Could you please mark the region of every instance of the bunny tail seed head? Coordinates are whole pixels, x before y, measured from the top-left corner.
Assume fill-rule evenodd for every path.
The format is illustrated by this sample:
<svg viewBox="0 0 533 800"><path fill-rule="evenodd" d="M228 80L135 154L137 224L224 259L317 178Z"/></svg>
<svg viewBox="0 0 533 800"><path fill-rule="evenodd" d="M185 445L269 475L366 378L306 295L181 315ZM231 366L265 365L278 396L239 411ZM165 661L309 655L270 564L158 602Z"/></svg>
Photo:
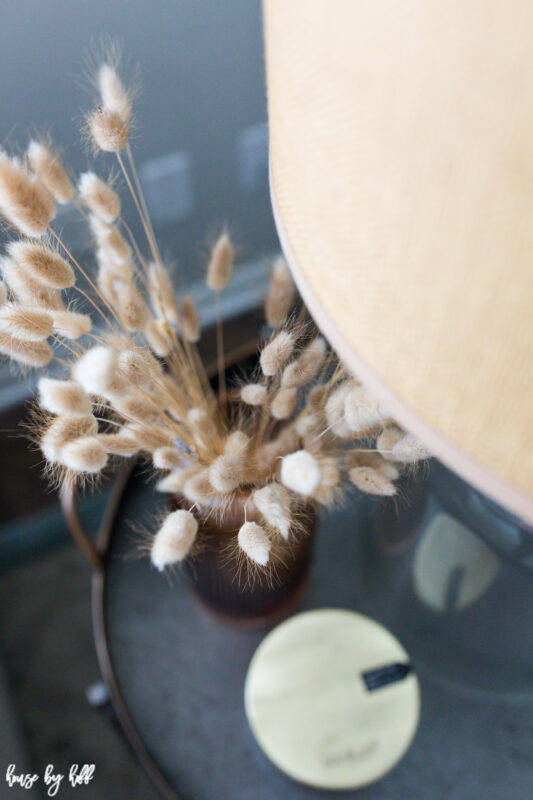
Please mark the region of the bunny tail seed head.
<svg viewBox="0 0 533 800"><path fill-rule="evenodd" d="M181 493L186 483L191 477L199 472L201 468L196 464L186 467L179 467L174 469L157 483L156 488L157 491L171 494Z"/></svg>
<svg viewBox="0 0 533 800"><path fill-rule="evenodd" d="M347 394L344 403L344 416L346 424L352 433L358 434L373 428L382 423L383 417L379 404L363 387L357 386L353 386Z"/></svg>
<svg viewBox="0 0 533 800"><path fill-rule="evenodd" d="M54 201L50 193L35 176L30 174L15 160L8 157L5 153L0 151L0 211L9 223L20 230L25 235L31 237L40 237L45 233L49 224L55 215L56 209Z"/></svg>
<svg viewBox="0 0 533 800"><path fill-rule="evenodd" d="M152 307L156 315L174 324L178 324L179 318L174 290L166 271L159 263L151 262L149 266L148 281L148 290Z"/></svg>
<svg viewBox="0 0 533 800"><path fill-rule="evenodd" d="M60 459L63 448L70 442L85 437L92 437L96 435L98 431L98 424L94 416L90 415L82 418L62 416L55 417L51 422L42 437L40 443L40 447L46 459L51 463L57 463Z"/></svg>
<svg viewBox="0 0 533 800"><path fill-rule="evenodd" d="M125 87L115 68L107 63L105 63L100 66L97 77L100 96L102 105L105 110L115 113L124 121L126 125L129 125L132 115L132 108L131 95Z"/></svg>
<svg viewBox="0 0 533 800"><path fill-rule="evenodd" d="M344 418L344 410L345 400L351 388L352 384L346 381L337 388L328 398L325 405L325 411L327 423L329 428L334 435L340 438L346 438L351 436L351 431Z"/></svg>
<svg viewBox="0 0 533 800"><path fill-rule="evenodd" d="M245 522L241 527L238 534L238 542L239 546L250 559L261 566L266 566L269 560L270 551L272 546L264 529L259 525L253 522Z"/></svg>
<svg viewBox="0 0 533 800"><path fill-rule="evenodd" d="M72 370L72 376L89 394L102 395L107 392L112 385L116 376L117 362L114 352L109 348L102 346L96 346L86 351L73 365Z"/></svg>
<svg viewBox="0 0 533 800"><path fill-rule="evenodd" d="M160 322L153 319L149 319L146 324L143 332L149 345L152 350L158 357L163 358L167 357L170 353L171 347L168 336L164 327L158 324Z"/></svg>
<svg viewBox="0 0 533 800"><path fill-rule="evenodd" d="M235 430L228 436L224 445L224 454L236 456L242 459L245 457L251 439L241 430Z"/></svg>
<svg viewBox="0 0 533 800"><path fill-rule="evenodd" d="M185 482L181 491L187 500L193 503L197 503L201 504L208 499L214 494L209 475L209 469L206 468L199 471L193 475Z"/></svg>
<svg viewBox="0 0 533 800"><path fill-rule="evenodd" d="M95 148L107 152L118 152L124 148L128 144L129 130L129 124L117 112L108 110L104 108L99 107L92 112L88 118L88 126Z"/></svg>
<svg viewBox="0 0 533 800"><path fill-rule="evenodd" d="M218 457L212 462L209 471L210 482L215 490L221 492L228 492L238 488L244 477L244 465L241 456L229 453Z"/></svg>
<svg viewBox="0 0 533 800"><path fill-rule="evenodd" d="M295 287L290 272L284 259L281 256L273 265L269 288L265 303L265 315L268 325L274 328L278 328L286 319L294 303L295 293Z"/></svg>
<svg viewBox="0 0 533 800"><path fill-rule="evenodd" d="M91 415L92 405L90 398L82 387L74 381L66 380L58 380L46 377L41 377L38 384L39 400L41 407L53 414L74 417L87 417Z"/></svg>
<svg viewBox="0 0 533 800"><path fill-rule="evenodd" d="M197 343L200 338L200 332L201 328L199 315L193 300L189 295L183 297L181 304L181 318L180 322L183 335L190 343Z"/></svg>
<svg viewBox="0 0 533 800"><path fill-rule="evenodd" d="M273 482L253 492L252 498L255 505L270 526L278 530L282 537L286 540L288 540L291 522L290 509L290 499L288 493L284 487L278 483Z"/></svg>
<svg viewBox="0 0 533 800"><path fill-rule="evenodd" d="M75 340L90 332L92 325L92 321L90 316L82 313L65 310L50 312L53 320L53 328L56 334L60 336L71 340Z"/></svg>
<svg viewBox="0 0 533 800"><path fill-rule="evenodd" d="M295 409L298 396L298 390L295 388L280 388L274 398L271 405L271 416L278 420L284 420L291 416Z"/></svg>
<svg viewBox="0 0 533 800"><path fill-rule="evenodd" d="M263 349L260 356L261 368L265 376L274 376L283 368L292 355L294 348L294 337L289 331L280 331Z"/></svg>
<svg viewBox="0 0 533 800"><path fill-rule="evenodd" d="M135 454L139 451L139 444L131 434L123 430L115 434L98 434L97 439L103 446L107 453L123 457L129 457Z"/></svg>
<svg viewBox="0 0 533 800"><path fill-rule="evenodd" d="M28 308L10 303L5 303L0 309L0 332L8 334L22 340L27 341L39 342L47 339L52 334L52 318L49 312L33 308Z"/></svg>
<svg viewBox="0 0 533 800"><path fill-rule="evenodd" d="M240 393L241 400L248 405L257 406L264 404L267 394L266 387L260 384L254 383L245 385L241 388Z"/></svg>
<svg viewBox="0 0 533 800"><path fill-rule="evenodd" d="M321 337L316 337L310 344L306 346L297 359L287 366L283 372L281 384L283 388L294 388L302 386L309 382L316 374L324 362L327 350L325 340Z"/></svg>
<svg viewBox="0 0 533 800"><path fill-rule="evenodd" d="M394 496L397 491L396 487L393 482L380 472L372 467L362 466L350 469L348 473L349 478L353 485L361 491L365 493L383 496Z"/></svg>
<svg viewBox="0 0 533 800"><path fill-rule="evenodd" d="M27 157L32 169L43 184L57 202L64 204L72 202L74 192L72 183L66 171L59 158L44 143L33 140L28 144Z"/></svg>
<svg viewBox="0 0 533 800"><path fill-rule="evenodd" d="M0 333L0 353L21 364L32 367L41 367L45 366L51 361L53 353L47 342L43 341L26 341L14 337L7 333Z"/></svg>
<svg viewBox="0 0 533 800"><path fill-rule="evenodd" d="M206 280L208 287L213 290L219 292L226 288L232 278L235 252L233 246L227 233L222 233L217 240L212 248L210 260L208 264Z"/></svg>
<svg viewBox="0 0 533 800"><path fill-rule="evenodd" d="M58 253L45 244L28 241L21 240L10 242L7 249L12 259L26 271L35 280L52 289L63 289L74 286L75 280L74 271L68 262Z"/></svg>
<svg viewBox="0 0 533 800"><path fill-rule="evenodd" d="M406 436L405 432L392 423L391 425L387 425L377 439L376 446L378 451L383 458L389 461L395 461L394 457L392 453L394 446Z"/></svg>
<svg viewBox="0 0 533 800"><path fill-rule="evenodd" d="M40 281L33 278L24 266L7 257L2 257L0 261L0 267L3 277L11 292L20 303L32 307L38 307L48 310L65 308L59 291L48 287Z"/></svg>
<svg viewBox="0 0 533 800"><path fill-rule="evenodd" d="M281 481L288 488L303 496L307 496L311 495L320 483L321 477L321 472L318 463L311 453L305 450L300 450L285 456L282 460L281 473Z"/></svg>
<svg viewBox="0 0 533 800"><path fill-rule="evenodd" d="M152 382L152 378L159 373L159 366L150 352L146 349L127 349L119 353L118 360L118 368L126 380L136 386L146 388L150 386Z"/></svg>
<svg viewBox="0 0 533 800"><path fill-rule="evenodd" d="M78 190L81 200L88 209L98 218L108 224L113 223L120 213L121 209L121 205L119 195L115 191L108 183L101 179L93 172L85 172L80 176L78 184Z"/></svg>
<svg viewBox="0 0 533 800"><path fill-rule="evenodd" d="M186 558L195 540L198 529L198 523L191 513L182 509L169 513L154 538L151 550L151 560L154 566L160 571L169 566Z"/></svg>
<svg viewBox="0 0 533 800"><path fill-rule="evenodd" d="M105 449L102 443L94 436L90 436L76 439L68 443L62 448L59 459L61 464L74 472L94 474L98 473L105 467L108 457Z"/></svg>
<svg viewBox="0 0 533 800"><path fill-rule="evenodd" d="M155 469L168 470L178 468L183 459L183 457L175 447L162 447L155 450L152 458Z"/></svg>
<svg viewBox="0 0 533 800"><path fill-rule="evenodd" d="M390 461L386 460L383 456L375 452L360 450L355 450L346 452L346 465L348 472L352 467L365 466L371 467L393 482L400 477L400 472L396 466Z"/></svg>
<svg viewBox="0 0 533 800"><path fill-rule="evenodd" d="M414 463L418 461L430 458L431 454L424 446L420 440L410 434L406 434L403 438L398 441L392 448L392 458L397 461L404 463Z"/></svg>

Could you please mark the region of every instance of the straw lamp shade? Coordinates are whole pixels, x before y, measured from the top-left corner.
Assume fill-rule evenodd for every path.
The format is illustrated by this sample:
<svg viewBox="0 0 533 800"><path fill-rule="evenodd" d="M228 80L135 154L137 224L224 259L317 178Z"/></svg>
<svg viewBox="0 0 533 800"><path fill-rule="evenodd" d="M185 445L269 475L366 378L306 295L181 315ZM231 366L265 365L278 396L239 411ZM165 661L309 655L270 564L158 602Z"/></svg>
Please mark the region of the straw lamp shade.
<svg viewBox="0 0 533 800"><path fill-rule="evenodd" d="M272 202L282 246L301 292L314 318L348 367L382 400L392 415L460 475L519 516L533 522L533 46L533 5L519 0L515 4L500 0L406 0L400 4L395 0L264 0Z"/></svg>

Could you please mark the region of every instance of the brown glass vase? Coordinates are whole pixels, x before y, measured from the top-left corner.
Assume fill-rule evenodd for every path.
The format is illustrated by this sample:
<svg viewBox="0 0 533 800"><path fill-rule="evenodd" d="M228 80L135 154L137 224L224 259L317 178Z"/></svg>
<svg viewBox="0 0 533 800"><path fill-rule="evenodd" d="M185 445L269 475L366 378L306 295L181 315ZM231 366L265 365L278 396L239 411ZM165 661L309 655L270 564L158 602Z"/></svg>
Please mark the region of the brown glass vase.
<svg viewBox="0 0 533 800"><path fill-rule="evenodd" d="M288 543L277 537L273 545L269 564L264 568L249 563L237 545L237 534L244 521L261 522L260 514L250 501L250 491L237 494L220 519L208 514L204 518L195 513L200 525L195 550L185 564L185 573L193 591L204 606L225 620L243 624L256 625L267 624L288 614L296 604L304 592L309 570L316 529L317 517L315 507L311 504L303 507L298 516L298 532L291 530ZM181 498L174 498L173 507L181 507Z"/></svg>

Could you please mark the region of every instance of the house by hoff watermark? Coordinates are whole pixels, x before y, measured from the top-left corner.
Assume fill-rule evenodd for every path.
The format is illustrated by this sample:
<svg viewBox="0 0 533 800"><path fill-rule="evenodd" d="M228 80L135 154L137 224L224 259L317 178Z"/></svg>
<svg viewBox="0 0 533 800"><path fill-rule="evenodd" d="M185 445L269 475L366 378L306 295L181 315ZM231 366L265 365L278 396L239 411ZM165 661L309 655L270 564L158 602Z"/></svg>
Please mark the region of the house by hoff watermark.
<svg viewBox="0 0 533 800"><path fill-rule="evenodd" d="M68 774L55 771L53 764L48 764L43 774L17 772L16 764L10 764L6 771L6 783L11 788L16 786L23 789L30 789L36 785L41 779L47 791L47 796L54 797L58 795L64 783L74 788L89 784L93 779L95 771L95 764L85 764L81 765L75 764L71 765Z"/></svg>

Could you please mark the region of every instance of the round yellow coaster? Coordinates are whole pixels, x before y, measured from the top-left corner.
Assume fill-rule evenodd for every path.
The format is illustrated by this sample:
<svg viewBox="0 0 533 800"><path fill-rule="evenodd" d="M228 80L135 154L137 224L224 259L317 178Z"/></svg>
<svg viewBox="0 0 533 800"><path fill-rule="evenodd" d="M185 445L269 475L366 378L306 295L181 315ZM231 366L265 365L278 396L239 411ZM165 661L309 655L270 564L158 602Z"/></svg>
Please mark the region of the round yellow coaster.
<svg viewBox="0 0 533 800"><path fill-rule="evenodd" d="M418 724L420 709L419 685L406 652L390 632L369 618L351 611L336 609L321 609L300 614L279 625L262 642L251 660L245 683L245 709L253 733L263 751L278 768L297 781L324 789L354 789L379 779L401 759L410 745Z"/></svg>

